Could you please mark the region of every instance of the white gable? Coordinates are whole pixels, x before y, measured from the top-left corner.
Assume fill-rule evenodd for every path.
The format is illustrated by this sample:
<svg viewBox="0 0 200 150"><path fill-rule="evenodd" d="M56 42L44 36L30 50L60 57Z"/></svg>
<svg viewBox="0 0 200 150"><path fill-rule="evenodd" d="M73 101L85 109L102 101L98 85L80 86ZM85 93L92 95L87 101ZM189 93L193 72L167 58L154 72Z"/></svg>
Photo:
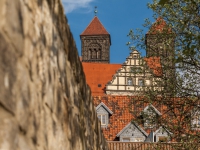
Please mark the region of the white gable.
<svg viewBox="0 0 200 150"><path fill-rule="evenodd" d="M117 95L136 95L141 94L144 90L148 90L149 88L153 88L153 90L162 90L162 86L161 88L158 84L157 85L158 81L161 81L161 78L157 77L154 76L152 72L146 64L146 63L138 51L135 50L130 53L129 57L127 57L121 68L114 74L112 80L108 82L108 84L106 86L106 94Z"/></svg>

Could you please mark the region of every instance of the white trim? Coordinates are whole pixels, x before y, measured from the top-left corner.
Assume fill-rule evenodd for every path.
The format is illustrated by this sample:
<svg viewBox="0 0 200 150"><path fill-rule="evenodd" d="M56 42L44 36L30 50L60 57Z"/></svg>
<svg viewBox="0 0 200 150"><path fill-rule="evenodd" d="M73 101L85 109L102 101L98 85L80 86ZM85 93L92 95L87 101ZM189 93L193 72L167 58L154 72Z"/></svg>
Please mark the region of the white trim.
<svg viewBox="0 0 200 150"><path fill-rule="evenodd" d="M151 104L150 104L144 108L143 112L147 112L150 107L153 108L156 113L161 116L162 114Z"/></svg>
<svg viewBox="0 0 200 150"><path fill-rule="evenodd" d="M108 113L112 115L113 113L102 101L96 108L97 111L101 106L104 107L104 108Z"/></svg>
<svg viewBox="0 0 200 150"><path fill-rule="evenodd" d="M141 134L142 132L147 138L148 134L140 127L139 128L139 124L138 126L135 122L131 122L125 126L116 136L118 137L128 128L130 128L128 127L132 124L137 128L138 128L140 132L141 130Z"/></svg>

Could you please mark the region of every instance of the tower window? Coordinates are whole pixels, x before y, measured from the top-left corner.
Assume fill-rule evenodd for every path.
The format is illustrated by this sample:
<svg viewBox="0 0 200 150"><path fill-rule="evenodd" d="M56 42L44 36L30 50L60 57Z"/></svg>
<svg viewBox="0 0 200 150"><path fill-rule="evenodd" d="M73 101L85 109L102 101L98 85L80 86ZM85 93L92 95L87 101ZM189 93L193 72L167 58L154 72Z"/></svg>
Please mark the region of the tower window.
<svg viewBox="0 0 200 150"><path fill-rule="evenodd" d="M97 59L101 59L101 50L100 48L97 52Z"/></svg>
<svg viewBox="0 0 200 150"><path fill-rule="evenodd" d="M91 49L89 49L88 54L88 58L91 59Z"/></svg>
<svg viewBox="0 0 200 150"><path fill-rule="evenodd" d="M92 59L96 59L97 55L96 54L96 49L93 49L92 54Z"/></svg>

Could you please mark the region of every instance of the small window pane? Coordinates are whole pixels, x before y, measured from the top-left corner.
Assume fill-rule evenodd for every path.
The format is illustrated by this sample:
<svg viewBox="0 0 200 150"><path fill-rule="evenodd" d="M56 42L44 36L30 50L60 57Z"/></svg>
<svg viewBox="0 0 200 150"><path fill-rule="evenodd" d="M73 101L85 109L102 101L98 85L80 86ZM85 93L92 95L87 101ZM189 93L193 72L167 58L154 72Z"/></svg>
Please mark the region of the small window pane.
<svg viewBox="0 0 200 150"><path fill-rule="evenodd" d="M102 115L102 123L100 124L104 124L102 125L106 124L106 116L104 115Z"/></svg>
<svg viewBox="0 0 200 150"><path fill-rule="evenodd" d="M123 138L123 140L122 138L123 142L130 142L130 138Z"/></svg>
<svg viewBox="0 0 200 150"><path fill-rule="evenodd" d="M143 79L139 79L138 82L139 87L140 86L144 86L144 80Z"/></svg>
<svg viewBox="0 0 200 150"><path fill-rule="evenodd" d="M98 118L101 122L101 115L97 115Z"/></svg>
<svg viewBox="0 0 200 150"><path fill-rule="evenodd" d="M131 78L128 78L127 81L127 85L133 85L133 82Z"/></svg>

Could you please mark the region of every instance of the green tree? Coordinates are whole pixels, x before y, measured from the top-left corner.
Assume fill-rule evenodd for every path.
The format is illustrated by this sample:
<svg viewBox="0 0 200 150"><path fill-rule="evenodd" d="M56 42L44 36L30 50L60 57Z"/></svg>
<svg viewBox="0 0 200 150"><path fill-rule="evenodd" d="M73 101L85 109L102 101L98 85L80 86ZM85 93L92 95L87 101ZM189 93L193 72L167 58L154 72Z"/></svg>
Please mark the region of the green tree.
<svg viewBox="0 0 200 150"><path fill-rule="evenodd" d="M157 43L160 39L165 38L171 34L174 39L175 58L167 58L163 57L163 59L166 59L166 63L170 59L172 59L175 68L170 68L169 65L163 64L162 65L165 70L175 69L176 73L176 82L171 82L174 81L167 78L168 77L163 77L163 80L168 82L162 85L164 86L172 84L172 88L169 88L160 92L158 91L151 91L146 93L146 97L148 97L151 101L156 99L157 95L161 95L162 99L163 100L158 102L168 107L168 111L166 112L166 116L170 116L170 118L162 118L162 124L166 125L170 129L174 136L178 141L187 142L193 142L197 143L200 142L200 106L199 108L200 100L200 0L153 0L153 2L148 4L148 7L153 10L155 20L158 18L162 18L166 22L166 26L161 30L155 27L155 23L153 24L146 18L144 26L149 28L149 34L157 34ZM137 50L149 49L146 46L146 39L145 35L142 30L139 29L135 30L130 30L128 35L131 41L126 44L130 46L130 49L139 49ZM199 121L198 130L196 130L192 124L195 117L197 117L197 121ZM170 39L163 42L166 45L170 44ZM163 22L157 22L158 26ZM176 120L174 124L173 125L173 120ZM166 94L170 92L174 94Z"/></svg>

